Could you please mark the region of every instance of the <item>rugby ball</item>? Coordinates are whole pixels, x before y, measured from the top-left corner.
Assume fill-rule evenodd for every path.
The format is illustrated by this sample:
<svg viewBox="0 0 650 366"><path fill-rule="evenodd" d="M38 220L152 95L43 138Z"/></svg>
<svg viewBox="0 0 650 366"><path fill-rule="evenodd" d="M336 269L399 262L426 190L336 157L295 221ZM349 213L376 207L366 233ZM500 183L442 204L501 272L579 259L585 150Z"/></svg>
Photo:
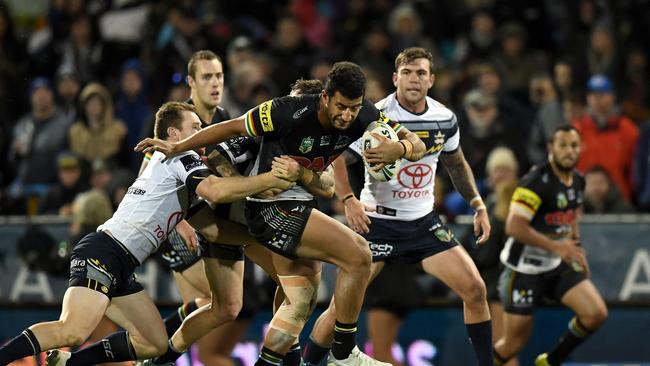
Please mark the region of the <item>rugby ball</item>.
<svg viewBox="0 0 650 366"><path fill-rule="evenodd" d="M362 137L362 145L363 153L367 149L377 147L380 143L380 141L370 134L373 133L384 136L393 141L400 141L395 131L387 124L379 122L372 122L367 128ZM372 169L377 165L366 162L365 153L363 157L366 170L370 176L379 181L385 182L391 180L397 173L399 171L401 158L391 164L386 164L381 170L377 171Z"/></svg>

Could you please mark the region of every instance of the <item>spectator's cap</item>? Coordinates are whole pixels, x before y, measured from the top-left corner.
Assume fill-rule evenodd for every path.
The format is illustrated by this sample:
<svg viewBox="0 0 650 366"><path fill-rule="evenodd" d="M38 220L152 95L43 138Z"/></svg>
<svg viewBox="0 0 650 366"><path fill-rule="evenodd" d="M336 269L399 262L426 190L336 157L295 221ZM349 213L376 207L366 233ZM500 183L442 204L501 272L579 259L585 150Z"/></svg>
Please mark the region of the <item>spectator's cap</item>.
<svg viewBox="0 0 650 366"><path fill-rule="evenodd" d="M122 73L124 73L128 71L134 71L140 75L142 77L144 74L144 68L141 61L139 59L135 58L130 58L125 61L122 66Z"/></svg>
<svg viewBox="0 0 650 366"><path fill-rule="evenodd" d="M29 88L29 93L30 97L37 89L43 88L47 88L51 91L53 91L53 88L51 80L49 78L42 76L38 77L37 77L31 81Z"/></svg>
<svg viewBox="0 0 650 366"><path fill-rule="evenodd" d="M80 80L79 76L74 67L70 65L66 64L62 64L58 69L56 73L56 80L57 82L61 81L65 79L72 79L78 81Z"/></svg>
<svg viewBox="0 0 650 366"><path fill-rule="evenodd" d="M227 52L230 53L235 51L252 50L253 46L252 42L248 37L239 35L235 38L228 46Z"/></svg>
<svg viewBox="0 0 650 366"><path fill-rule="evenodd" d="M106 161L100 158L98 158L93 161L92 166L92 173L99 173L107 171L111 171Z"/></svg>
<svg viewBox="0 0 650 366"><path fill-rule="evenodd" d="M71 169L80 167L80 161L78 157L74 153L70 152L63 152L58 155L57 161L57 165L59 169Z"/></svg>
<svg viewBox="0 0 650 366"><path fill-rule="evenodd" d="M496 106L496 101L494 97L478 89L474 89L465 95L464 102L465 109L470 107L482 110L492 107Z"/></svg>
<svg viewBox="0 0 650 366"><path fill-rule="evenodd" d="M612 93L614 90L613 84L610 79L606 76L602 74L592 75L587 84L587 89L589 92L608 93Z"/></svg>

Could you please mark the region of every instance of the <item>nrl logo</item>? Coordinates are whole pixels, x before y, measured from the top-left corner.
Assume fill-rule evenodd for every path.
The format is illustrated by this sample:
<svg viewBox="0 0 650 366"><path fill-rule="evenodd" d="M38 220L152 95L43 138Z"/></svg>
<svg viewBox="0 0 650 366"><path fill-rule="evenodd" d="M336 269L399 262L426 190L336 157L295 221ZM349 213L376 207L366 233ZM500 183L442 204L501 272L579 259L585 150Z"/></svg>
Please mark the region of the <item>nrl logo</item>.
<svg viewBox="0 0 650 366"><path fill-rule="evenodd" d="M299 151L304 154L309 152L313 149L314 140L311 136L309 137L303 138L303 139L299 148Z"/></svg>
<svg viewBox="0 0 650 366"><path fill-rule="evenodd" d="M568 204L568 200L566 196L563 192L559 192L557 196L557 204L558 208L562 209L566 207Z"/></svg>

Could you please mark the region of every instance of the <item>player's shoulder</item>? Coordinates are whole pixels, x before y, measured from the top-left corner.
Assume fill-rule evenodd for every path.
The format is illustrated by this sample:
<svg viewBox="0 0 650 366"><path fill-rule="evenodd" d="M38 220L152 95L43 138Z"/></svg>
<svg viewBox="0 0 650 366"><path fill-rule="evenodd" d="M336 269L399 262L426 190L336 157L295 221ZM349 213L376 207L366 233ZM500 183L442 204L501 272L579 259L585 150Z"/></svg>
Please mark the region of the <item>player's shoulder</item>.
<svg viewBox="0 0 650 366"><path fill-rule="evenodd" d="M527 173L521 178L519 186L534 187L540 187L546 186L552 184L553 178L552 180L553 171L548 162L541 164L533 165Z"/></svg>
<svg viewBox="0 0 650 366"><path fill-rule="evenodd" d="M199 154L194 151L186 151L165 161L167 161L170 164L182 169L188 172L196 168L204 165L203 161Z"/></svg>
<svg viewBox="0 0 650 366"><path fill-rule="evenodd" d="M428 96L426 97L427 105L427 110L425 113L425 118L439 122L449 122L453 124L457 123L456 115L452 110L443 104Z"/></svg>
<svg viewBox="0 0 650 366"><path fill-rule="evenodd" d="M306 94L308 95L292 96L286 96L278 97L268 102L271 108L275 109L274 114L280 112L278 113L286 114L286 119L296 120L300 120L308 116L318 112L319 100L320 94ZM263 108L264 104L260 107Z"/></svg>

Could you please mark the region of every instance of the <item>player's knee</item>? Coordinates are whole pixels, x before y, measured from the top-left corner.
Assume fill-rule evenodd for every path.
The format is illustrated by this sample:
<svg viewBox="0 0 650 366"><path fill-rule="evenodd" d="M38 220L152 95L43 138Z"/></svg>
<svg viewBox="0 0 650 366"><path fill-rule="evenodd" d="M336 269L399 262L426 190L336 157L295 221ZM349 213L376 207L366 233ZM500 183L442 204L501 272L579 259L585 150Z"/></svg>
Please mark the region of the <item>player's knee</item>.
<svg viewBox="0 0 650 366"><path fill-rule="evenodd" d="M362 237L356 234L352 242L355 243L351 247L350 253L346 253L346 258L352 268L359 271L369 271L372 263L372 254L370 250L369 246L366 240Z"/></svg>
<svg viewBox="0 0 650 366"><path fill-rule="evenodd" d="M581 316L579 320L582 324L590 330L596 330L607 320L608 316L608 309L604 306L600 306L595 308L591 311Z"/></svg>
<svg viewBox="0 0 650 366"><path fill-rule="evenodd" d="M93 331L95 327L85 326L73 326L69 324L63 323L62 324L59 335L65 345L72 346L80 346L89 338Z"/></svg>
<svg viewBox="0 0 650 366"><path fill-rule="evenodd" d="M464 302L470 304L482 304L486 302L487 290L484 281L479 277L474 277L466 283L462 296Z"/></svg>
<svg viewBox="0 0 650 366"><path fill-rule="evenodd" d="M215 325L220 324L227 321L231 321L236 319L242 309L243 303L241 298L235 298L233 299L228 299L219 303L213 303L211 307L211 311L212 319Z"/></svg>

